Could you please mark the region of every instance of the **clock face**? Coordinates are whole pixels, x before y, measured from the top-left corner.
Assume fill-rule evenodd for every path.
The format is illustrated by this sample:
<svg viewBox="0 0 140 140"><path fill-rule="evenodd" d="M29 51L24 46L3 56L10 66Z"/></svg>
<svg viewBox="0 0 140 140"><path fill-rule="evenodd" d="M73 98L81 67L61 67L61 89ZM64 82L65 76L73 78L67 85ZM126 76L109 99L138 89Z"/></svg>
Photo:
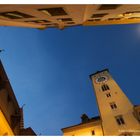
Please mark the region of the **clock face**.
<svg viewBox="0 0 140 140"><path fill-rule="evenodd" d="M104 82L105 82L109 79L105 76L100 76L102 77L98 77L96 80L97 83Z"/></svg>

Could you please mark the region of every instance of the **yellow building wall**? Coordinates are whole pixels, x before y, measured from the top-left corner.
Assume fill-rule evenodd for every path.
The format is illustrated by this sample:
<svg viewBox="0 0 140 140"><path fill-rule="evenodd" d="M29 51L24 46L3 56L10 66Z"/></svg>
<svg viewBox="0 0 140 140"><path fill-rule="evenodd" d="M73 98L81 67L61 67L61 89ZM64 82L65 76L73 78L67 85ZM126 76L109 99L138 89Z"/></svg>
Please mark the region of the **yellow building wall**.
<svg viewBox="0 0 140 140"><path fill-rule="evenodd" d="M19 135L20 127L20 121L16 122L17 123L13 122L16 120L13 121L12 116L16 116L17 114L20 115L19 112L20 107L19 106L13 91L7 76L1 61L0 62L0 110L3 112L4 116L6 119L8 123L12 129L15 135ZM0 126L1 128L1 124Z"/></svg>
<svg viewBox="0 0 140 140"><path fill-rule="evenodd" d="M64 136L102 136L103 134L102 129L100 125L96 125L96 126L92 123L90 124L88 124L82 125L78 127L71 128L68 130L64 131ZM96 132L95 133L95 135L92 135L92 131Z"/></svg>
<svg viewBox="0 0 140 140"><path fill-rule="evenodd" d="M9 93L8 92L6 89L2 89L0 92L0 108L4 114L4 115L10 126L12 126L11 116L16 114L14 113L19 110L19 107L18 109L16 105L15 105L13 100L11 96L11 100L9 102L7 98ZM15 134L18 135L19 133L19 122L17 126L14 127L16 128L12 128Z"/></svg>
<svg viewBox="0 0 140 140"><path fill-rule="evenodd" d="M8 123L3 114L1 110L0 111L0 136L7 136L5 135L9 136L13 136L14 134Z"/></svg>

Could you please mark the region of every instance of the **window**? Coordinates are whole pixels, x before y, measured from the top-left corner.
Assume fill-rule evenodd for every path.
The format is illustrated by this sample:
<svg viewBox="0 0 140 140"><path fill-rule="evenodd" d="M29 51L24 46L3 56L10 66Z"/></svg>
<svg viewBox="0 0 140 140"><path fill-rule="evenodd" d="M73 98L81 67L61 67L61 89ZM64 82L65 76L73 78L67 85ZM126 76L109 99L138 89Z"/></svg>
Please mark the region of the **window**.
<svg viewBox="0 0 140 140"><path fill-rule="evenodd" d="M67 22L67 24L75 24L75 22Z"/></svg>
<svg viewBox="0 0 140 140"><path fill-rule="evenodd" d="M132 134L130 133L125 133L124 136L132 136Z"/></svg>
<svg viewBox="0 0 140 140"><path fill-rule="evenodd" d="M98 21L102 20L98 18L96 19L90 19L87 21Z"/></svg>
<svg viewBox="0 0 140 140"><path fill-rule="evenodd" d="M115 118L118 125L124 125L125 123L123 118L122 115L118 115L120 116L116 116Z"/></svg>
<svg viewBox="0 0 140 140"><path fill-rule="evenodd" d="M132 133L130 132L125 132L123 133L122 133L118 136L132 136Z"/></svg>
<svg viewBox="0 0 140 140"><path fill-rule="evenodd" d="M9 94L8 93L7 98L8 103L12 100Z"/></svg>
<svg viewBox="0 0 140 140"><path fill-rule="evenodd" d="M139 14L140 12L140 11L131 11L123 13L124 16L126 16L129 15L127 16L134 14Z"/></svg>
<svg viewBox="0 0 140 140"><path fill-rule="evenodd" d="M140 17L129 17L131 18L127 18L130 19L140 19Z"/></svg>
<svg viewBox="0 0 140 140"><path fill-rule="evenodd" d="M52 27L56 25L53 24L44 24L42 25L48 26L52 26Z"/></svg>
<svg viewBox="0 0 140 140"><path fill-rule="evenodd" d="M58 18L57 20L64 21L62 22L72 21L72 18Z"/></svg>
<svg viewBox="0 0 140 140"><path fill-rule="evenodd" d="M121 5L113 4L104 4L100 6L98 10L112 10L117 8Z"/></svg>
<svg viewBox="0 0 140 140"><path fill-rule="evenodd" d="M111 97L111 94L110 93L106 93L107 98L108 97Z"/></svg>
<svg viewBox="0 0 140 140"><path fill-rule="evenodd" d="M102 13L100 14L94 14L90 17L93 18L98 18L103 17L108 14L106 13Z"/></svg>
<svg viewBox="0 0 140 140"><path fill-rule="evenodd" d="M112 109L116 109L117 108L117 104L116 106L115 102L114 102L110 103L111 110Z"/></svg>
<svg viewBox="0 0 140 140"><path fill-rule="evenodd" d="M95 131L93 130L91 131L92 135L95 135Z"/></svg>
<svg viewBox="0 0 140 140"><path fill-rule="evenodd" d="M6 82L5 82L1 76L0 77L0 90L4 89L5 87Z"/></svg>
<svg viewBox="0 0 140 140"><path fill-rule="evenodd" d="M30 21L26 21L24 22L28 22L39 23L47 23L51 21L45 20L32 20Z"/></svg>
<svg viewBox="0 0 140 140"><path fill-rule="evenodd" d="M3 16L7 18L14 19L18 19L29 18L33 18L33 16L23 13L17 11L13 11L11 12L6 12L0 13L0 16Z"/></svg>
<svg viewBox="0 0 140 140"><path fill-rule="evenodd" d="M107 84L103 84L105 85L102 85L102 91L104 91L109 90L109 86Z"/></svg>
<svg viewBox="0 0 140 140"><path fill-rule="evenodd" d="M41 11L46 14L52 16L62 16L67 15L67 14L63 8L61 7L57 7L55 8L51 8L39 9L39 11Z"/></svg>
<svg viewBox="0 0 140 140"><path fill-rule="evenodd" d="M109 22L111 20L120 20L122 18L108 18Z"/></svg>

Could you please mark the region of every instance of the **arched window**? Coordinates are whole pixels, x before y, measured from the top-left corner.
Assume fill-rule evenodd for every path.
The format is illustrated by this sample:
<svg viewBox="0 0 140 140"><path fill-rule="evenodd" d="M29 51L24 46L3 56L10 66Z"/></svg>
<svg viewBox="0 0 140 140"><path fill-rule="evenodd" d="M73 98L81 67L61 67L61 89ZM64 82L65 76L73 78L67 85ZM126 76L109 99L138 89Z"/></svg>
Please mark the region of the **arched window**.
<svg viewBox="0 0 140 140"><path fill-rule="evenodd" d="M102 87L102 91L105 91L104 84Z"/></svg>
<svg viewBox="0 0 140 140"><path fill-rule="evenodd" d="M104 91L109 90L109 86L107 84L103 84L105 85L102 85L102 91Z"/></svg>

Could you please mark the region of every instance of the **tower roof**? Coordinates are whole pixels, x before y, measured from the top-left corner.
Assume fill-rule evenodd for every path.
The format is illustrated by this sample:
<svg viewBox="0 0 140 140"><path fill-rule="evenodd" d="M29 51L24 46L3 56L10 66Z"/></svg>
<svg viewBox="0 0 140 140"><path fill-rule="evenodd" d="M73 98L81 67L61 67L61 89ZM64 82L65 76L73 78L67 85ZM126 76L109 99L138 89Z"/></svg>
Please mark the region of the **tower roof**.
<svg viewBox="0 0 140 140"><path fill-rule="evenodd" d="M109 72L109 69L107 68L105 69L104 69L100 71L98 71L90 75L89 74L90 80L92 76L102 72L107 71Z"/></svg>

